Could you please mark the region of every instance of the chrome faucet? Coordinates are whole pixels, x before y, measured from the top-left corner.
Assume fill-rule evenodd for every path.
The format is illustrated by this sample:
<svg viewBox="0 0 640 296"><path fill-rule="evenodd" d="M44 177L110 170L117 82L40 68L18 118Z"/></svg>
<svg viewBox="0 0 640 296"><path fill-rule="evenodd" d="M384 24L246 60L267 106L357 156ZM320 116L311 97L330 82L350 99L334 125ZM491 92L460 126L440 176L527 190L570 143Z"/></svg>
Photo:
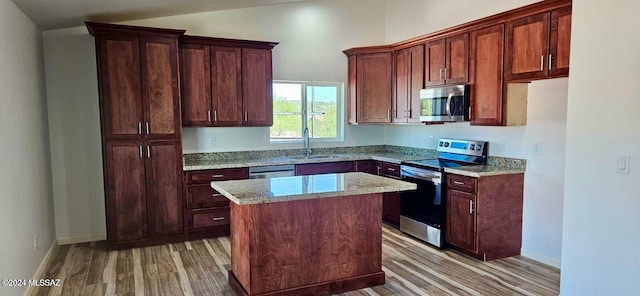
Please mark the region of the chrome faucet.
<svg viewBox="0 0 640 296"><path fill-rule="evenodd" d="M308 159L309 159L312 152L311 148L310 147L310 143L309 132L308 128L305 128L303 134L303 147L305 150L307 160Z"/></svg>

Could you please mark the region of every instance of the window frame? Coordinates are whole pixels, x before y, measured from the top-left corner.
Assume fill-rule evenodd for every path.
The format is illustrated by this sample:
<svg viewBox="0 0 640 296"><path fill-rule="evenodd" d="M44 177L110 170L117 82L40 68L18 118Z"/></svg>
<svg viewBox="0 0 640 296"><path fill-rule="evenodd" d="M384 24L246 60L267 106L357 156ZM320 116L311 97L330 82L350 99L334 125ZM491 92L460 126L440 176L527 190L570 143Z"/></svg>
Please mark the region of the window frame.
<svg viewBox="0 0 640 296"><path fill-rule="evenodd" d="M308 116L307 111L307 97L306 90L308 86L323 86L336 87L336 106L337 110L336 115L336 137L328 138L317 138L309 137L309 142L340 142L344 141L344 120L345 116L344 99L344 82L331 82L309 81L283 80L273 80L272 84L297 84L301 85L301 113L300 115L302 123L300 132L302 136L304 130L307 125L307 120ZM271 144L290 143L302 143L304 137L296 138L281 139L275 138L271 138L271 130L269 130L269 140ZM274 111L273 111L273 116L278 114Z"/></svg>

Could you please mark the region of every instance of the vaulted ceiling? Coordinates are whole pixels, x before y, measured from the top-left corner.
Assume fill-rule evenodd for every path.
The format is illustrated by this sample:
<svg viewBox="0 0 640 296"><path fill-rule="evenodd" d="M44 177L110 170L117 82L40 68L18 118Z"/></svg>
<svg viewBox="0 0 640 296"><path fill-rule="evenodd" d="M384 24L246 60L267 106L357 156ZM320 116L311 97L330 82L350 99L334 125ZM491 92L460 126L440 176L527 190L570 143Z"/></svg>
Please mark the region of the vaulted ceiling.
<svg viewBox="0 0 640 296"><path fill-rule="evenodd" d="M209 11L243 8L284 3L305 1L307 0L12 0L39 28L47 30L84 25L83 22L89 20L93 21L114 22L157 17Z"/></svg>

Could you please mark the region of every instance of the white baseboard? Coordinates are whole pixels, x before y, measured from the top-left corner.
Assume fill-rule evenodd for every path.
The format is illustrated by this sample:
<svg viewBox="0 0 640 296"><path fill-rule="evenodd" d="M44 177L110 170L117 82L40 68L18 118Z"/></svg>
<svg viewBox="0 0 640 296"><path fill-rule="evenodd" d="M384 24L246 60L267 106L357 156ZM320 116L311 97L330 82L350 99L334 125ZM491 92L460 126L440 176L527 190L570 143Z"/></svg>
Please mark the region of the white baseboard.
<svg viewBox="0 0 640 296"><path fill-rule="evenodd" d="M56 241L53 241L51 245L40 264L32 278L33 279L43 279L44 277L45 272L50 260L53 253L53 251L57 245ZM34 295L37 287L33 286L28 286L23 295L26 296Z"/></svg>
<svg viewBox="0 0 640 296"><path fill-rule="evenodd" d="M527 257L528 258L553 267L560 269L561 267L561 260L554 258L542 255L541 254L524 249L521 249L521 256Z"/></svg>
<svg viewBox="0 0 640 296"><path fill-rule="evenodd" d="M96 235L94 236L84 236L78 237L58 238L57 240L57 244L59 245L63 245L81 243L82 243L107 240L106 235Z"/></svg>

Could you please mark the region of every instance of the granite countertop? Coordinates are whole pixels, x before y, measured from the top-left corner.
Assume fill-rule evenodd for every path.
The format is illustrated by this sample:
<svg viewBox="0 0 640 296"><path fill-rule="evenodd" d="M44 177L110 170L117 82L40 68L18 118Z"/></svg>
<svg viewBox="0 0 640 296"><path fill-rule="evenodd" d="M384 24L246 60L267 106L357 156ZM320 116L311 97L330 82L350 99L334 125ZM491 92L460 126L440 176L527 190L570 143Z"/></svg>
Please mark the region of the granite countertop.
<svg viewBox="0 0 640 296"><path fill-rule="evenodd" d="M277 165L296 164L319 163L344 161L367 160L376 160L400 164L402 161L424 159L426 156L387 152L374 152L372 153L352 153L330 154L335 157L321 158L317 158L307 159L300 156L259 157L253 158L225 160L210 160L206 159L186 161L183 167L184 171L212 169L233 168Z"/></svg>
<svg viewBox="0 0 640 296"><path fill-rule="evenodd" d="M262 204L266 203L335 197L344 196L414 190L418 188L416 184L359 172L349 172L351 173L328 174L305 176L283 177L212 182L210 186L238 205Z"/></svg>
<svg viewBox="0 0 640 296"><path fill-rule="evenodd" d="M444 172L472 177L479 177L488 176L503 175L525 173L525 167L514 167L490 165L476 165L474 166L464 166L453 168L444 168Z"/></svg>

